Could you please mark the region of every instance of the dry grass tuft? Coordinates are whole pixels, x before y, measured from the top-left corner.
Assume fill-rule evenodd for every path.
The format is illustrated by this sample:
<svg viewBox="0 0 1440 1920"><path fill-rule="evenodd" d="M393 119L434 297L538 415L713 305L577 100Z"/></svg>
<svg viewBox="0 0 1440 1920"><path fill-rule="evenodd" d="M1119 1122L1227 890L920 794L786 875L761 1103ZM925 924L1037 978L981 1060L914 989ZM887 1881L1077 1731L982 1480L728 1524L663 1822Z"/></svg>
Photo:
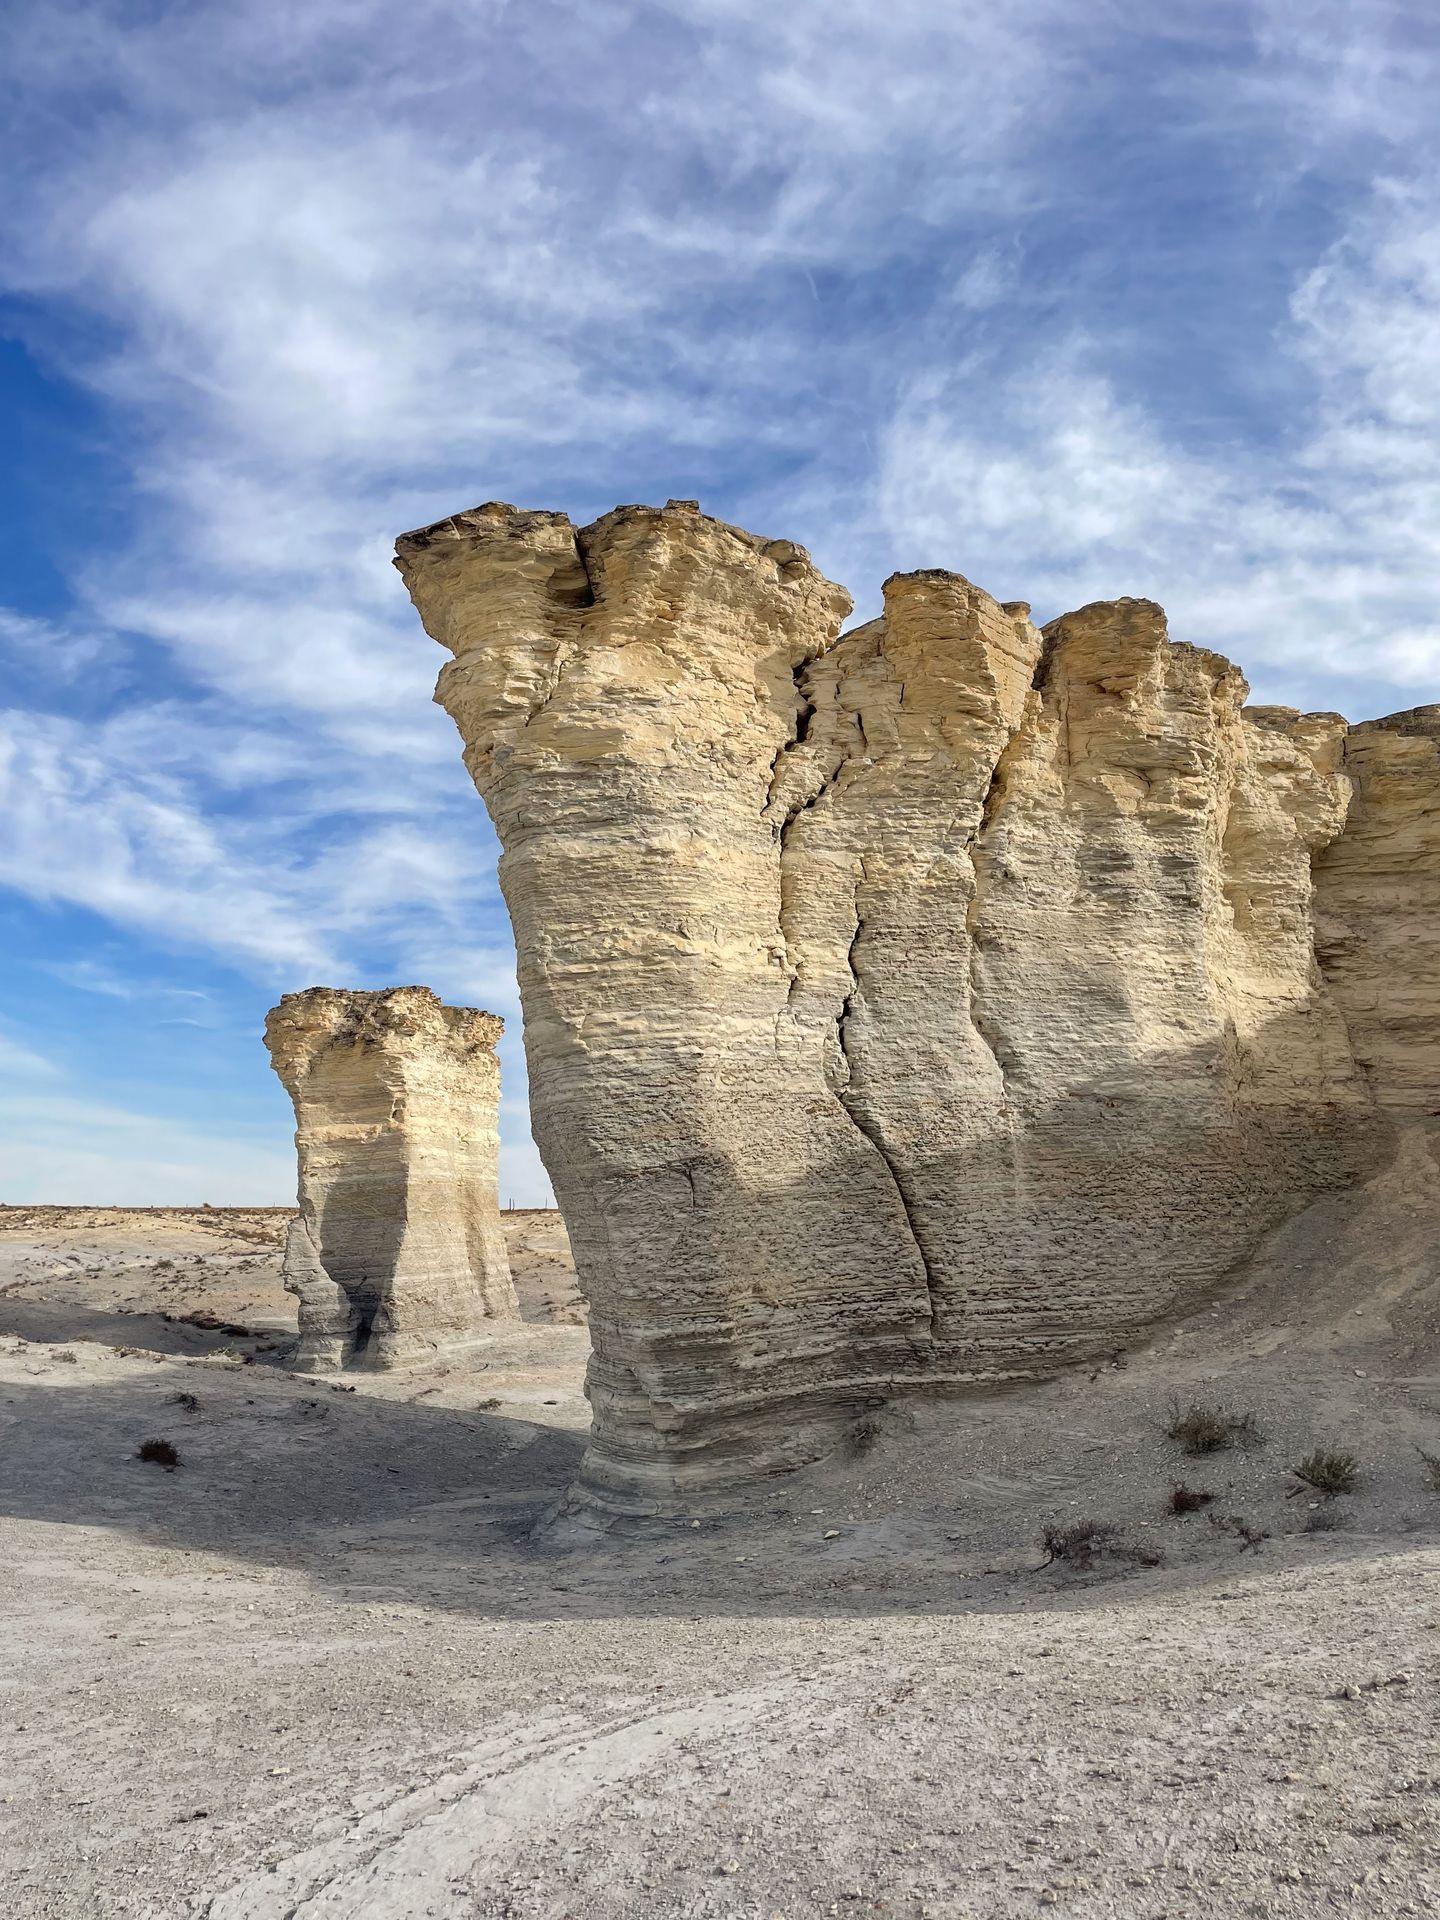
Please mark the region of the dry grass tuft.
<svg viewBox="0 0 1440 1920"><path fill-rule="evenodd" d="M1124 1560L1145 1565L1158 1565L1162 1556L1153 1549L1130 1541L1120 1526L1112 1522L1086 1519L1066 1524L1054 1523L1044 1527L1040 1543L1048 1556L1041 1566L1062 1563L1083 1571L1091 1569L1100 1558Z"/></svg>
<svg viewBox="0 0 1440 1920"><path fill-rule="evenodd" d="M884 1424L878 1413L868 1412L859 1415L850 1423L845 1436L845 1449L851 1459L862 1458L872 1451L883 1435Z"/></svg>
<svg viewBox="0 0 1440 1920"><path fill-rule="evenodd" d="M1358 1484L1359 1464L1356 1455L1344 1449L1316 1448L1290 1470L1301 1480L1328 1498L1353 1492Z"/></svg>
<svg viewBox="0 0 1440 1920"><path fill-rule="evenodd" d="M168 1440L154 1438L143 1441L137 1450L137 1457L143 1462L160 1465L168 1471L174 1471L181 1462L178 1450Z"/></svg>
<svg viewBox="0 0 1440 1920"><path fill-rule="evenodd" d="M1247 1445L1260 1443L1263 1437L1253 1412L1235 1413L1224 1408L1194 1401L1182 1406L1178 1400L1172 1403L1165 1430L1168 1437L1178 1442L1188 1455L1201 1456L1225 1449L1238 1442Z"/></svg>

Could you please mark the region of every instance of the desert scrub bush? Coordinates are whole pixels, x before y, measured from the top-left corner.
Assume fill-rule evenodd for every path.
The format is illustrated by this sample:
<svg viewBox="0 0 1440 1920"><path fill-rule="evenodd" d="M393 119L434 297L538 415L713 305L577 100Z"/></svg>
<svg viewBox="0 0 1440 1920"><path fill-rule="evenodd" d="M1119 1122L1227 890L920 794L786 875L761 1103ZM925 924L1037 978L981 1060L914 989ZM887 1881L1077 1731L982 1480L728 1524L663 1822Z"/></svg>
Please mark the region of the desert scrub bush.
<svg viewBox="0 0 1440 1920"><path fill-rule="evenodd" d="M1422 1448L1418 1448L1424 1466L1427 1482L1431 1491L1440 1494L1440 1455L1433 1454Z"/></svg>
<svg viewBox="0 0 1440 1920"><path fill-rule="evenodd" d="M1172 1402L1165 1430L1168 1437L1178 1442L1188 1455L1199 1456L1222 1450L1238 1442L1246 1445L1258 1443L1263 1437L1253 1412L1236 1413L1194 1400L1182 1406L1179 1400Z"/></svg>
<svg viewBox="0 0 1440 1920"><path fill-rule="evenodd" d="M1052 1523L1043 1529L1040 1543L1047 1556L1041 1567L1061 1562L1081 1570L1090 1570L1098 1559L1106 1557L1148 1565L1158 1565L1161 1556L1155 1550L1130 1541L1116 1523L1085 1519L1067 1524Z"/></svg>
<svg viewBox="0 0 1440 1920"><path fill-rule="evenodd" d="M137 1458L147 1463L160 1465L168 1471L174 1471L180 1463L180 1455L172 1443L165 1439L152 1438L143 1441L137 1450Z"/></svg>
<svg viewBox="0 0 1440 1920"><path fill-rule="evenodd" d="M871 1452L882 1436L884 1429L883 1421L875 1411L859 1414L850 1424L845 1434L845 1449L850 1458L859 1459Z"/></svg>
<svg viewBox="0 0 1440 1920"><path fill-rule="evenodd" d="M1177 1481L1172 1487L1168 1503L1169 1511L1176 1516L1188 1515L1210 1504L1216 1496L1210 1491L1191 1488Z"/></svg>
<svg viewBox="0 0 1440 1920"><path fill-rule="evenodd" d="M1346 1449L1318 1448L1313 1450L1291 1469L1298 1479L1328 1498L1355 1490L1359 1477L1359 1464L1355 1455Z"/></svg>

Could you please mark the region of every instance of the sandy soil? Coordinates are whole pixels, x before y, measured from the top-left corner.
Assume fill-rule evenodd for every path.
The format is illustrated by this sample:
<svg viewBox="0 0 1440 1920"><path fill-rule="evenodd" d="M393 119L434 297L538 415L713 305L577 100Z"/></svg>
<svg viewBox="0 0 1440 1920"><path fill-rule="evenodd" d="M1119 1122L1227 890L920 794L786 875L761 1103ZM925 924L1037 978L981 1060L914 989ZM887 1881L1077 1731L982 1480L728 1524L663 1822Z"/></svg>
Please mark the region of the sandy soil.
<svg viewBox="0 0 1440 1920"><path fill-rule="evenodd" d="M0 1324L31 1339L91 1338L179 1353L219 1350L237 1338L254 1335L257 1358L270 1349L282 1354L296 1331L296 1303L280 1284L284 1229L294 1209L129 1209L0 1205ZM563 1221L554 1210L514 1209L502 1215L522 1314L527 1321L584 1326L585 1318Z"/></svg>
<svg viewBox="0 0 1440 1920"><path fill-rule="evenodd" d="M565 1486L583 1445L585 1342L554 1217L512 1216L510 1241L529 1315L465 1369L323 1380L286 1374L277 1215L0 1210L0 1500L6 1633L0 1673L0 1814L7 1916L375 1916L941 1916L1422 1915L1440 1898L1440 1494L1420 1449L1440 1456L1434 1165L1420 1149L1368 1194L1325 1201L1277 1235L1224 1301L1094 1371L1021 1393L877 1411L838 1457L750 1496L596 1535L537 1528ZM1200 1459L1164 1435L1175 1397L1254 1411L1261 1435ZM1119 1552L1044 1565L1043 1529L1092 1518L1120 1528ZM1357 1490L1322 1500L1287 1469L1322 1443L1357 1453ZM1216 1497L1186 1518L1168 1512L1176 1480ZM136 1458L149 1437L177 1447L174 1472Z"/></svg>

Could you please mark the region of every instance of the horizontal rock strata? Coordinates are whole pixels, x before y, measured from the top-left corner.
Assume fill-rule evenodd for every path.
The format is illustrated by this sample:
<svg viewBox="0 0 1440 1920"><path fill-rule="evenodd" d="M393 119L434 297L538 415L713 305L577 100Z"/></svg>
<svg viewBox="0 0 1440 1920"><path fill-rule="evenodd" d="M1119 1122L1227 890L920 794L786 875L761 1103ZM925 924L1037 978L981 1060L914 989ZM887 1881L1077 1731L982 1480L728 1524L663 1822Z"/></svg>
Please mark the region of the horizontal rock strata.
<svg viewBox="0 0 1440 1920"><path fill-rule="evenodd" d="M265 1044L296 1111L300 1212L289 1228L284 1269L286 1286L298 1295L300 1335L295 1364L303 1370L389 1366L461 1351L487 1334L487 1321L519 1317L499 1213L497 1185L499 1067L494 1048L504 1023L484 1011L446 1006L423 986L371 992L317 988L286 996L267 1018Z"/></svg>
<svg viewBox="0 0 1440 1920"><path fill-rule="evenodd" d="M563 516L488 505L402 538L397 561L427 629L452 655L438 686L502 841L501 877L517 939L536 1135L568 1224L594 1333L589 1491L630 1504L811 1459L856 1408L899 1391L1023 1380L1119 1347L1212 1288L1271 1225L1383 1157L1391 1125L1379 1086L1404 1079L1413 1012L1394 983L1368 852L1344 858L1350 792L1410 876L1416 915L1434 914L1433 863L1408 820L1436 749L1420 723L1382 749L1334 716L1246 708L1243 676L1220 656L1168 640L1162 609L1136 599L1091 606L1038 630L1023 603L999 604L957 574L927 570L887 581L882 618L840 635L850 603L791 542L763 540L673 502L667 509L621 508L579 531ZM1316 955L1316 873L1330 930Z"/></svg>

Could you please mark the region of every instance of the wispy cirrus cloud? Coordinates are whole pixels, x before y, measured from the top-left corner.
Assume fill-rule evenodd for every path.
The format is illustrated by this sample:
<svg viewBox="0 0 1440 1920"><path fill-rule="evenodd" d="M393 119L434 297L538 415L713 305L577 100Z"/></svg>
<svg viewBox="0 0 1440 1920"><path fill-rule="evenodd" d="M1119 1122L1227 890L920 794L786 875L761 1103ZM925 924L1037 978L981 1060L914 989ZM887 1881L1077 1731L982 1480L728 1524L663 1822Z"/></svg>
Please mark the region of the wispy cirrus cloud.
<svg viewBox="0 0 1440 1920"><path fill-rule="evenodd" d="M1367 685L1395 704L1440 682L1440 198L1429 188L1385 178L1293 291L1278 339L1296 371L1294 412L1261 442L1243 449L1193 449L1152 410L1127 398L1099 343L1081 336L1043 354L1021 372L998 378L977 407L975 370L915 380L884 432L875 500L888 537L913 566L937 551L1054 611L1128 591L1164 600L1180 636L1229 651L1277 697L1365 696Z"/></svg>
<svg viewBox="0 0 1440 1920"><path fill-rule="evenodd" d="M264 1205L283 1204L294 1188L293 1153L267 1141L241 1138L135 1108L99 1103L80 1094L29 1090L23 1108L0 1109L0 1152L5 1168L5 1197L9 1204L112 1205Z"/></svg>
<svg viewBox="0 0 1440 1920"><path fill-rule="evenodd" d="M399 957L428 940L453 945L461 928L472 927L497 897L481 822L402 818L331 817L329 800L300 781L293 795L280 782L295 779L294 764L269 754L265 737L238 746L194 714L127 708L99 726L35 712L0 711L0 807L8 827L0 848L0 882L37 901L77 905L171 946L206 948L254 969L263 981L302 984L307 977L337 980L356 972L356 949ZM252 804L242 812L216 803L217 788L245 791ZM163 747L178 737L184 751L167 755ZM268 785L273 798L255 804Z"/></svg>
<svg viewBox="0 0 1440 1920"><path fill-rule="evenodd" d="M15 326L52 379L88 396L123 511L56 536L69 604L16 607L0 639L19 669L1 764L13 805L0 880L29 901L76 903L160 949L224 956L268 991L311 979L428 978L443 991L511 1005L514 978L490 835L446 720L427 703L436 665L388 566L393 533L496 494L588 515L623 499L698 493L713 510L805 541L866 607L892 567L948 563L1048 611L1112 592L1149 592L1169 604L1177 631L1232 651L1270 696L1372 711L1414 700L1440 667L1436 636L1436 33L1421 10L1383 0L1282 0L1163 16L1138 1L994 0L616 0L581 10L554 0L245 0L145 11L108 0L19 1L0 30L15 94L0 233Z"/></svg>

